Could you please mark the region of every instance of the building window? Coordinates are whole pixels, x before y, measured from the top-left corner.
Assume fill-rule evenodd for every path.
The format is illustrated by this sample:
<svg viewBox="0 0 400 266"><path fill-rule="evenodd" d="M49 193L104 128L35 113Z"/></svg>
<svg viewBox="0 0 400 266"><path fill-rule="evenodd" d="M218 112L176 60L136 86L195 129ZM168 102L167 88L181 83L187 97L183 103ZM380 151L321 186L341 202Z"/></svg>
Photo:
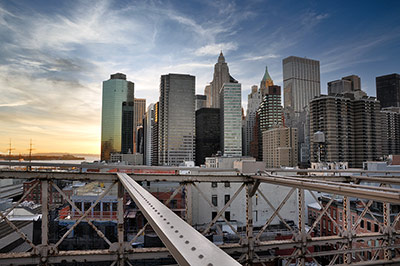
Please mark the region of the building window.
<svg viewBox="0 0 400 266"><path fill-rule="evenodd" d="M230 182L225 182L224 185L226 187L230 187Z"/></svg>
<svg viewBox="0 0 400 266"><path fill-rule="evenodd" d="M218 206L218 200L217 195L212 195L212 203L214 206Z"/></svg>
<svg viewBox="0 0 400 266"><path fill-rule="evenodd" d="M328 230L330 233L331 229L331 221L328 221Z"/></svg>
<svg viewBox="0 0 400 266"><path fill-rule="evenodd" d="M336 214L337 216L336 212L336 211L337 210L333 209L333 219L336 220Z"/></svg>
<svg viewBox="0 0 400 266"><path fill-rule="evenodd" d="M360 225L361 228L364 228L364 220L361 220Z"/></svg>
<svg viewBox="0 0 400 266"><path fill-rule="evenodd" d="M355 216L353 214L352 219L352 223L354 226L355 222Z"/></svg>
<svg viewBox="0 0 400 266"><path fill-rule="evenodd" d="M379 228L378 224L374 224L374 232L379 232Z"/></svg>
<svg viewBox="0 0 400 266"><path fill-rule="evenodd" d="M371 222L367 221L367 230L370 231L371 231Z"/></svg>
<svg viewBox="0 0 400 266"><path fill-rule="evenodd" d="M108 202L103 202L103 211L110 211L110 203Z"/></svg>
<svg viewBox="0 0 400 266"><path fill-rule="evenodd" d="M339 212L339 221L342 221L343 219L343 214L340 210Z"/></svg>
<svg viewBox="0 0 400 266"><path fill-rule="evenodd" d="M230 221L230 211L226 211L225 213L225 217L227 221Z"/></svg>
<svg viewBox="0 0 400 266"><path fill-rule="evenodd" d="M212 212L212 220L215 220L213 219L217 216L217 212Z"/></svg>
<svg viewBox="0 0 400 266"><path fill-rule="evenodd" d="M326 220L321 221L323 222L323 228L325 231L326 227Z"/></svg>
<svg viewBox="0 0 400 266"><path fill-rule="evenodd" d="M217 182L211 182L211 187L216 188L217 186Z"/></svg>
<svg viewBox="0 0 400 266"><path fill-rule="evenodd" d="M229 194L225 195L225 199L224 197L225 201L225 206L227 204L230 199L230 195Z"/></svg>

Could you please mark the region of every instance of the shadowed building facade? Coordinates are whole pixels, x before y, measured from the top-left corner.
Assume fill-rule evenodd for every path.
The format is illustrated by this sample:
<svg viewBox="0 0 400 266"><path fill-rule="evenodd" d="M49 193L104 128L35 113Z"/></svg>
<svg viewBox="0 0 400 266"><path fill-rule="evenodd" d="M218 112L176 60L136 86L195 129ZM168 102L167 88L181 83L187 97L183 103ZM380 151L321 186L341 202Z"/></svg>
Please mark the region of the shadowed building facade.
<svg viewBox="0 0 400 266"><path fill-rule="evenodd" d="M143 126L143 118L146 111L146 99L135 98L134 101L134 145L133 152L136 153L142 153L138 146L140 145L140 139L139 141L140 136L139 132L141 127Z"/></svg>
<svg viewBox="0 0 400 266"><path fill-rule="evenodd" d="M196 111L196 165L199 166L205 163L205 158L217 154L217 152L221 150L220 145L220 108L202 108Z"/></svg>
<svg viewBox="0 0 400 266"><path fill-rule="evenodd" d="M159 144L158 165L171 165L176 166L185 161L195 161L195 77L190 75L176 74L161 75L159 106L159 125L158 133Z"/></svg>
<svg viewBox="0 0 400 266"><path fill-rule="evenodd" d="M379 76L381 77L376 77L376 92L377 98L380 102L382 108L391 107L400 107L400 75L398 74L389 74L391 75Z"/></svg>
<svg viewBox="0 0 400 266"><path fill-rule="evenodd" d="M110 153L129 153L133 152L134 130L134 83L126 80L126 75L121 73L112 74L109 80L103 82L102 107L102 120L101 143L101 160L110 160Z"/></svg>

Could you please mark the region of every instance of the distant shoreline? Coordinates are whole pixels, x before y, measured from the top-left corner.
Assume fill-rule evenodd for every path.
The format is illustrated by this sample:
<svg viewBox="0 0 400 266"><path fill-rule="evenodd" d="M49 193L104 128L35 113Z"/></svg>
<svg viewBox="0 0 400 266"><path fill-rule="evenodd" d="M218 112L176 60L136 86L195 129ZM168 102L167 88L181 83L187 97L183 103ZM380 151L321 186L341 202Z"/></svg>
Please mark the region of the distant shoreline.
<svg viewBox="0 0 400 266"><path fill-rule="evenodd" d="M80 157L68 154L64 154L66 155L31 155L33 156L25 155L10 155L12 156L6 155L0 155L0 160L22 160L26 161L33 160L31 161L38 160L85 160L85 157Z"/></svg>

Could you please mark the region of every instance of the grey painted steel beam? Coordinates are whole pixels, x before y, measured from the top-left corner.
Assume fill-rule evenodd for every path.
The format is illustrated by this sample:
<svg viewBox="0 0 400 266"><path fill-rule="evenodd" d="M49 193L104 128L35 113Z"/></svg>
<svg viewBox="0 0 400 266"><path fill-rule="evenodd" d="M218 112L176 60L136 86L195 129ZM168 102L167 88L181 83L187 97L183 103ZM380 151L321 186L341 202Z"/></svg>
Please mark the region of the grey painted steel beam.
<svg viewBox="0 0 400 266"><path fill-rule="evenodd" d="M225 265L240 265L240 264L193 228L153 196L130 177L126 174L118 173L118 177L124 186L157 234L166 246L177 262L181 265L206 265L210 266Z"/></svg>
<svg viewBox="0 0 400 266"><path fill-rule="evenodd" d="M115 173L99 173L59 172L33 171L32 172L20 171L0 170L0 179L37 179L44 180L42 179L69 180L96 181L115 181L118 179ZM251 177L236 175L203 175L195 174L189 175L167 174L127 174L130 176L137 182L143 181L158 182L229 182L242 183L251 180Z"/></svg>
<svg viewBox="0 0 400 266"><path fill-rule="evenodd" d="M400 204L400 190L397 192L381 191L377 187L371 186L370 188L358 187L355 185L351 187L347 186L343 186L339 183L335 184L327 183L323 181L319 181L311 180L286 177L287 176L253 176L253 178L262 180L263 182L280 185L291 187L301 188L315 191L319 191L329 193L366 199L370 199L381 202L388 202L393 203Z"/></svg>

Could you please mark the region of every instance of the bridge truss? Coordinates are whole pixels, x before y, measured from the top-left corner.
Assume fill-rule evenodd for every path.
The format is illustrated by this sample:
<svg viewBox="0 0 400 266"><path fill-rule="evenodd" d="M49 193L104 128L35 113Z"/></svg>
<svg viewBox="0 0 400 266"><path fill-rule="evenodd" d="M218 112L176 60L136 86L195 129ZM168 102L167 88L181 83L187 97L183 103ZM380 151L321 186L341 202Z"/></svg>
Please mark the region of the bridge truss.
<svg viewBox="0 0 400 266"><path fill-rule="evenodd" d="M171 258L171 255L179 265L250 265L257 264L266 265L270 262L280 261L287 265L294 263L305 265L308 261L320 265L322 259L329 260L329 265L340 264L369 265L400 264L400 213L391 213L391 205L400 205L400 180L397 176L400 172L395 172L352 170L292 170L270 169L265 172L252 175L232 174L216 171L193 169L192 174L182 175L178 171L171 175L154 174L90 173L64 171L21 171L10 169L1 169L0 179L20 179L33 180L34 184L6 213L0 213L0 220L5 221L23 240L31 246L31 252L9 253L0 253L0 265L48 265L66 262L100 262L108 261L112 265L133 265L136 260ZM41 185L42 220L41 229L41 244L35 244L8 219L7 215L24 200L27 195L39 184ZM49 243L49 192L55 189L80 216L64 235L55 243ZM118 192L117 217L118 229L118 241L112 242L95 225L89 215L92 210L110 191L115 185ZM69 180L111 182L112 184L99 195L89 209L81 211L70 198L57 185L57 180ZM59 250L60 245L83 220L108 244L109 249L93 250ZM148 222L130 241L125 241L123 203L124 191L128 192ZM240 184L238 189L222 208L215 207L201 190L198 185L205 182L234 183ZM191 227L193 216L191 193L198 193L217 214L201 232ZM223 214L242 191L245 191L246 218L245 233L238 232ZM220 218L227 223L240 241L236 243L227 243L217 246L204 237ZM159 201L137 182L161 182L176 182L180 184L164 204ZM306 190L319 203L316 192L330 193L331 197L327 204L320 204L321 212L310 225L306 226L307 215L305 205L305 194ZM273 211L260 229L254 230L252 210L254 197L257 192ZM133 248L132 244L149 226L155 231L164 244L166 248ZM262 240L263 233L277 217L291 233L291 238L280 240ZM289 225L281 216L280 212L291 195L296 195L298 200L298 226ZM274 195L264 194L260 187L261 183L274 184L291 188L283 200L274 206L271 199ZM180 189L185 189L185 215L184 220L176 215L166 206L176 196ZM338 230L338 234L329 236L315 236L313 233L323 217L332 222ZM339 226L337 220L327 210L337 196L343 200L343 226ZM361 221L367 215L373 218L380 229L376 232L359 232ZM350 206L350 198L362 199L363 210L356 221L352 221ZM370 209L373 202L382 202L382 219L378 219ZM84 167L81 165L68 165L44 164L53 167ZM369 252L370 258L366 259L363 252ZM277 250L291 251L283 254ZM121 167L126 168L145 169L138 167ZM365 245L370 242L377 243L373 245ZM314 247L330 247L314 249Z"/></svg>

